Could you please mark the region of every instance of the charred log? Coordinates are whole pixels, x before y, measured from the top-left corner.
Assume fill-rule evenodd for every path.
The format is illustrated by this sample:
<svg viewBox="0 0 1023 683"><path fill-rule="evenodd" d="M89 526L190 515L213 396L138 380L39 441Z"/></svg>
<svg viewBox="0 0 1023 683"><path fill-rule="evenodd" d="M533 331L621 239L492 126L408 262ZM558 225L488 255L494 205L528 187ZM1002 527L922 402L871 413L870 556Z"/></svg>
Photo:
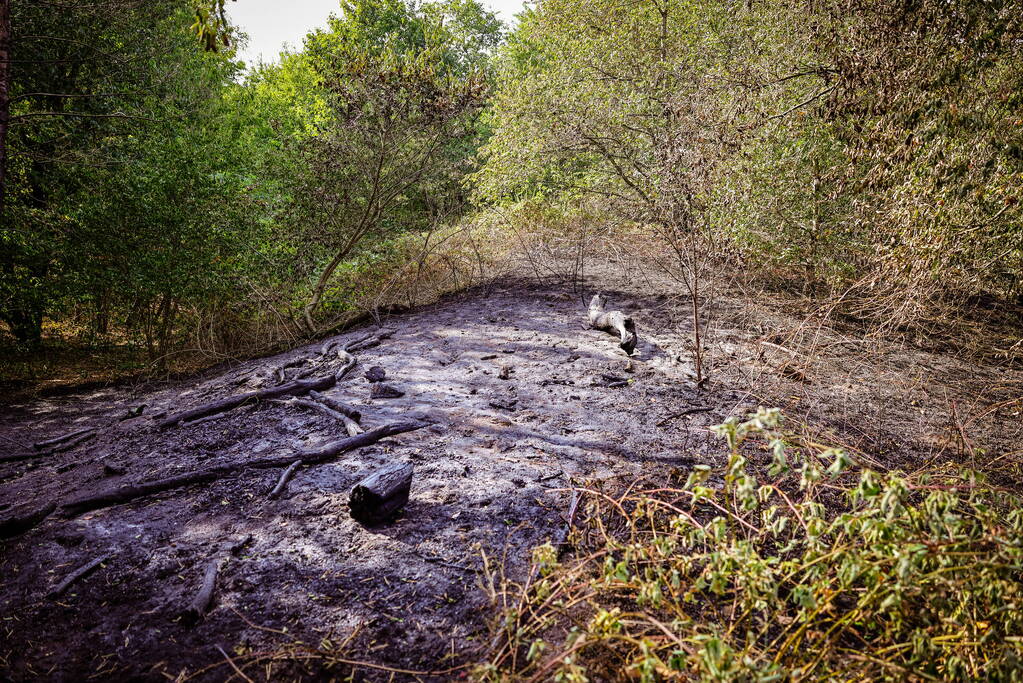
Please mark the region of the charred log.
<svg viewBox="0 0 1023 683"><path fill-rule="evenodd" d="M0 538L10 538L20 534L36 526L51 514L58 506L54 503L49 503L40 507L32 508L22 513L13 515L0 520Z"/></svg>
<svg viewBox="0 0 1023 683"><path fill-rule="evenodd" d="M412 464L396 464L384 468L365 478L354 486L350 495L349 505L351 516L364 525L375 525L388 521L407 503L414 470Z"/></svg>

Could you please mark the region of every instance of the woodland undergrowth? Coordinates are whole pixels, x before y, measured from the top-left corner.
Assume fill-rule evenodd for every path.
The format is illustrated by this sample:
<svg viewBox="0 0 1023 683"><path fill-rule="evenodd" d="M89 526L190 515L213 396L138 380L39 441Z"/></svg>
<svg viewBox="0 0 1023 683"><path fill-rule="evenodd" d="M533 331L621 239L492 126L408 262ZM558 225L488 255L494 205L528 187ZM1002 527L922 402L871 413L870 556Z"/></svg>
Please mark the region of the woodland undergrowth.
<svg viewBox="0 0 1023 683"><path fill-rule="evenodd" d="M1018 494L989 485L980 472L946 467L913 473L881 472L859 466L845 450L823 446L784 427L779 410L761 409L744 422L732 418L714 429L727 443L727 464L716 468L701 464L663 486L632 485L619 492L583 487L581 513L570 538L571 554L560 560L562 549L546 544L533 550L534 573L523 585L490 576L490 593L499 610L490 658L474 672L480 680L830 680L1019 680L1023 656L1023 505Z"/></svg>

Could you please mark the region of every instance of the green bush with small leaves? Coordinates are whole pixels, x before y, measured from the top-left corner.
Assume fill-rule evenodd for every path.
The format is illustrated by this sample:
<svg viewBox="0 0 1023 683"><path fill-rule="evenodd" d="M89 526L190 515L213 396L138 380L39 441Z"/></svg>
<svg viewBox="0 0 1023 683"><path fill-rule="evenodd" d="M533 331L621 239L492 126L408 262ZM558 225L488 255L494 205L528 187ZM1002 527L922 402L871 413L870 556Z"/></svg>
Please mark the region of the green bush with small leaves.
<svg viewBox="0 0 1023 683"><path fill-rule="evenodd" d="M491 659L476 670L478 678L574 681L615 679L772 680L1023 680L1023 506L1017 495L990 485L977 473L938 470L910 475L858 468L845 451L824 447L784 432L778 410L761 409L744 423L733 418L715 429L728 442L727 463L723 468L696 466L682 485L612 494L595 489L583 490L585 512L575 527L573 558L562 562L549 544L534 551L535 575L524 585L503 585L504 613L498 624Z"/></svg>

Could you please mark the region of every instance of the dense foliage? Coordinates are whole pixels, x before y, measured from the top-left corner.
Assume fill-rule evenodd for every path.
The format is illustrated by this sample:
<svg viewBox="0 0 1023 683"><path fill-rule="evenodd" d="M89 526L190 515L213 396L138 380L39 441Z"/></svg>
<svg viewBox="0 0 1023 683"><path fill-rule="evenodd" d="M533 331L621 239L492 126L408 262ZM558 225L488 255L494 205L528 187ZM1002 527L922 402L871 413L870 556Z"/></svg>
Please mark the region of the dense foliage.
<svg viewBox="0 0 1023 683"><path fill-rule="evenodd" d="M567 204L586 196L603 198L606 209L650 227L672 245L697 233L752 263L794 268L807 286L866 293L875 318L906 321L919 314L921 304L992 296L1009 301L1021 294L1023 242L1020 207L1023 53L1023 5L1012 0L993 2L698 2L593 0L570 2L547 0L526 14L503 50L493 115L495 134L484 150L485 166L478 177L478 193L490 202L542 196Z"/></svg>
<svg viewBox="0 0 1023 683"><path fill-rule="evenodd" d="M71 3L65 12L28 0L11 4L9 94L0 249L0 320L24 349L41 344L45 324L51 336L139 345L156 358L186 346L218 353L258 348L315 334L345 321L395 264L417 259L407 250L465 222L471 199L476 221L493 225L509 204L552 216L611 216L649 234L668 256L659 260L695 303L702 299L701 281L722 255L796 279L807 293L840 294L846 311L890 326L926 317L931 304L984 303L1010 314L1023 296L1023 235L1019 194L1023 172L1023 9L1018 0L897 2L748 0L544 0L525 10L512 34L476 1L345 0L327 27L310 32L301 48L244 72L232 58L236 39L221 0Z"/></svg>
<svg viewBox="0 0 1023 683"><path fill-rule="evenodd" d="M651 681L682 677L708 681L839 680L1017 680L1023 653L1018 633L1023 623L1019 577L1023 567L1023 501L986 483L975 473L919 472L910 476L856 468L843 450L824 448L782 431L777 411L763 409L744 423L733 419L717 428L730 445L724 467L696 466L684 483L623 492L586 491L575 559L561 563L550 544L535 550L536 577L524 586L504 585L495 595L506 607L498 623L498 648L491 663L477 671L482 678L578 681L629 678ZM757 464L756 450L771 452L769 462Z"/></svg>
<svg viewBox="0 0 1023 683"><path fill-rule="evenodd" d="M243 78L220 4L194 6L187 2L124 2L72 5L68 12L53 12L48 3L15 3L13 10L10 122L3 224L0 228L0 319L25 349L40 344L46 320L83 340L123 339L143 344L156 359L184 344L215 351L255 348L319 329L313 317L339 265L403 232L424 230L458 215L467 202L460 178L471 169L480 130L476 122L488 85L487 57L500 40L502 24L472 0L414 6L405 2L345 2L326 29L310 32L303 50L283 55L278 65L259 66ZM352 306L343 299L330 301L334 309Z"/></svg>

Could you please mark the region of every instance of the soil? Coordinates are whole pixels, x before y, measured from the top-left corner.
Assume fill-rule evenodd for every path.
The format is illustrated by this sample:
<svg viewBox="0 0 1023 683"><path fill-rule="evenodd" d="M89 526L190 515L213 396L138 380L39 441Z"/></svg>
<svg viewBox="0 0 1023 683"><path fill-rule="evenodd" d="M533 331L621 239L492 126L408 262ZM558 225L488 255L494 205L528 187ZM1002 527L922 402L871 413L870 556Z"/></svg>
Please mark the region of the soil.
<svg viewBox="0 0 1023 683"><path fill-rule="evenodd" d="M433 426L387 439L324 464L299 469L280 498L267 499L281 471L252 470L67 519L52 515L35 528L0 543L0 677L11 679L223 680L244 673L253 680L355 678L373 680L397 678L461 678L486 649L492 615L487 586L502 576L522 580L529 572L530 549L563 530L573 484L660 476L701 463L721 465L721 449L708 427L764 403L778 406L815 433L855 450L861 462L885 469L939 461L981 466L1018 486L1023 372L906 347L881 347L749 302L733 292L719 295L706 336L710 381L696 387L686 301L671 282L638 281L609 271L599 277L610 306L635 317L641 342L630 359L614 336L586 328L585 303L592 294L563 284L509 279L382 322L394 335L376 347L358 352L356 370L326 394L357 406L367 428L412 415L429 417ZM328 372L319 341L281 355L216 368L196 377L158 386L112 387L6 405L0 417L0 450L16 454L31 443L92 426L99 435L63 453L0 465L0 519L51 501L252 457L282 455L345 437L344 425L317 411L270 401L236 409L217 420L160 430L153 416L276 384L275 369L304 357L308 362L288 371ZM375 527L357 524L347 512L348 491L364 476L399 461L415 467L410 500L397 520ZM200 589L211 558L224 558L210 611L195 624L181 615ZM109 552L111 558L53 600L45 594L74 570ZM364 371L378 365L401 397L374 399ZM341 335L346 341L379 328L372 326ZM142 404L142 416L119 420Z"/></svg>

